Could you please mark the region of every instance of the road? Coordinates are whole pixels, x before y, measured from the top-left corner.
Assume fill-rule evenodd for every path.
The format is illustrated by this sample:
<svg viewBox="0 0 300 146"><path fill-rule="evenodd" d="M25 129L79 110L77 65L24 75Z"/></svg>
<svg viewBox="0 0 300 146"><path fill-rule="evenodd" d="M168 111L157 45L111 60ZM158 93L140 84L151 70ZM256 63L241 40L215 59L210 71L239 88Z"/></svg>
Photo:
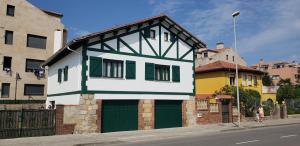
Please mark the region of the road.
<svg viewBox="0 0 300 146"><path fill-rule="evenodd" d="M300 146L300 124L294 124L296 125L280 126L264 128L260 128L247 130L232 131L222 132L217 134L213 134L202 136L197 136L175 137L171 137L167 139L159 140L155 140L147 141L147 138L139 140L122 142L120 143L105 144L105 145L122 146ZM92 145L97 145L96 143Z"/></svg>

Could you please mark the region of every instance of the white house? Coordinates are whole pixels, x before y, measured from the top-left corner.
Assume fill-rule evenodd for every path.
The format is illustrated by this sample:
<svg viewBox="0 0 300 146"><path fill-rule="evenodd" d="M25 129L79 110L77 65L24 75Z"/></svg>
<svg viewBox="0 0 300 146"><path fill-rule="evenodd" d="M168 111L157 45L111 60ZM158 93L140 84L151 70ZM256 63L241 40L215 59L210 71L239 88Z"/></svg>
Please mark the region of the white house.
<svg viewBox="0 0 300 146"><path fill-rule="evenodd" d="M206 45L165 15L160 15L124 25L115 27L102 31L94 33L72 40L68 45L61 49L45 62L43 66L48 66L48 90L47 105L52 104L69 106L74 105L82 106L84 95L92 95L92 100L101 101L97 110L101 111L99 118L101 125L96 125L101 132L144 129L151 128L160 128L184 126L186 118L186 110L183 104L195 94L194 69L194 49L207 47Z"/></svg>

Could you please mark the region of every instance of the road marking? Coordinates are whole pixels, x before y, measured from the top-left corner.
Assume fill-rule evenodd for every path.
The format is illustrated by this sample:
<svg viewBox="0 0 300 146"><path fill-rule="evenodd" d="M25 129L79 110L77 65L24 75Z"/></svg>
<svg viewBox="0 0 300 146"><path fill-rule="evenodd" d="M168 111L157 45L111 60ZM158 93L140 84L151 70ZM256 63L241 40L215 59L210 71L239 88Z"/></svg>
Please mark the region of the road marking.
<svg viewBox="0 0 300 146"><path fill-rule="evenodd" d="M282 138L286 138L298 136L296 135L286 135L284 136L279 137L282 139Z"/></svg>
<svg viewBox="0 0 300 146"><path fill-rule="evenodd" d="M247 141L235 143L238 145L243 144L257 142L261 140L250 140L252 141Z"/></svg>

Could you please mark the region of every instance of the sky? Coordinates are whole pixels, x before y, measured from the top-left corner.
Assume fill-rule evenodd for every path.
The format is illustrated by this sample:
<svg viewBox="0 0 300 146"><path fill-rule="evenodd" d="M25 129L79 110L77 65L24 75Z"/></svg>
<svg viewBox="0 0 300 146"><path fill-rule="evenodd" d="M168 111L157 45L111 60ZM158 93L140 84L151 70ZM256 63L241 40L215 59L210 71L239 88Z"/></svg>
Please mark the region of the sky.
<svg viewBox="0 0 300 146"><path fill-rule="evenodd" d="M236 18L237 34L237 50L249 65L256 63L262 58L266 61L284 60L300 62L300 0L27 0L37 7L53 11L59 12L64 14L62 21L68 30L68 40L84 35L122 24L164 13L168 15L179 24L188 30L208 45L208 48L213 49L217 42L223 42L225 47L232 48L234 43L233 26L233 20L231 15L234 11L239 10L241 15Z"/></svg>

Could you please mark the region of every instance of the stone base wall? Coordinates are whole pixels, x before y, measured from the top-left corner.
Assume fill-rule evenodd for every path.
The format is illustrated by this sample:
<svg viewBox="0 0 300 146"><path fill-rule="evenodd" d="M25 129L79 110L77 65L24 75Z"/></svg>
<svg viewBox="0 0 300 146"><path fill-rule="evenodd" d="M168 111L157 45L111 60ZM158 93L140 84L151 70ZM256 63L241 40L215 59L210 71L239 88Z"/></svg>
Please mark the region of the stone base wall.
<svg viewBox="0 0 300 146"><path fill-rule="evenodd" d="M139 123L138 128L139 130L143 130L154 129L154 100L140 100L139 103L138 107L139 112L138 125Z"/></svg>
<svg viewBox="0 0 300 146"><path fill-rule="evenodd" d="M182 117L185 122L183 122L183 126L187 127L190 126L195 126L196 124L196 116L195 97L193 96L191 96L189 100L185 101L183 101L183 115L186 115Z"/></svg>

